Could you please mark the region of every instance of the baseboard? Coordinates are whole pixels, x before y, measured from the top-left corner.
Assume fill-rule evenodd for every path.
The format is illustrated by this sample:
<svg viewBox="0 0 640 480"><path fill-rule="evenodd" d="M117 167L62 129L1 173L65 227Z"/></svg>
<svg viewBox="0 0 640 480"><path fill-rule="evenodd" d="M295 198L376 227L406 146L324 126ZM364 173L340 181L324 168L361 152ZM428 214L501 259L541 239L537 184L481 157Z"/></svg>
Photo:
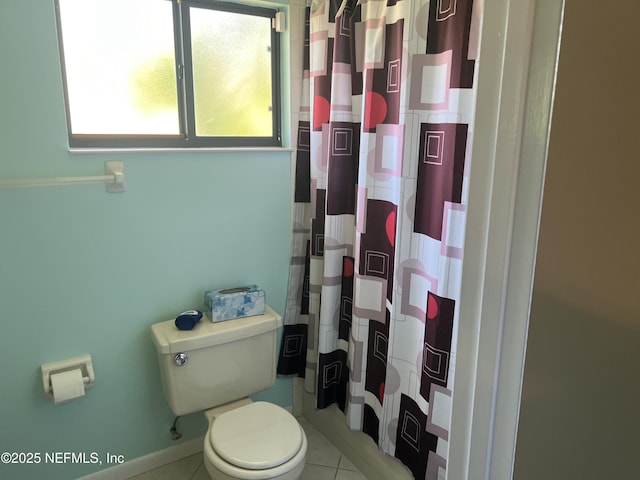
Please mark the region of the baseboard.
<svg viewBox="0 0 640 480"><path fill-rule="evenodd" d="M203 451L204 437L201 436L144 456L129 460L124 463L81 477L76 480L123 480L146 472L186 457Z"/></svg>
<svg viewBox="0 0 640 480"><path fill-rule="evenodd" d="M383 453L369 436L361 432L350 430L346 423L344 415L335 405L321 410L316 409L313 395L305 392L303 396L303 416L335 446L365 475L368 480L413 480L413 477L407 468L396 459Z"/></svg>

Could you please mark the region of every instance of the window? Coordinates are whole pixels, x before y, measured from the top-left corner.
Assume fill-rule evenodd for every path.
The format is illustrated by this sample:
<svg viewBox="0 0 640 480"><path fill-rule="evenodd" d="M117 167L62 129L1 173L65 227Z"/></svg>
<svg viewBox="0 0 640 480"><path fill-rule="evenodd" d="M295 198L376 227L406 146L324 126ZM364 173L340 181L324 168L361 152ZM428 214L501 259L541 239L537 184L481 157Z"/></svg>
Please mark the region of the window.
<svg viewBox="0 0 640 480"><path fill-rule="evenodd" d="M159 147L280 146L279 48L278 35L271 27L276 10L232 3L198 0L56 0L58 26L69 133L70 147Z"/></svg>

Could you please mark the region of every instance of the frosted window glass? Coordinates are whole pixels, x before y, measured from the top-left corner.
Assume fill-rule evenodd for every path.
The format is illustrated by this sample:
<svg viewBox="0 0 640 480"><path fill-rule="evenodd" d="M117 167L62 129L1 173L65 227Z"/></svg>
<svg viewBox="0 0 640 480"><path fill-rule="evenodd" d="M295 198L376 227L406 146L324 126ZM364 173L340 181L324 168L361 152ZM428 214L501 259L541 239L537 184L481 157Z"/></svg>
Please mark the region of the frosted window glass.
<svg viewBox="0 0 640 480"><path fill-rule="evenodd" d="M196 132L197 136L271 136L273 132L271 68L271 19L230 12L191 8L190 12L191 18L191 36Z"/></svg>
<svg viewBox="0 0 640 480"><path fill-rule="evenodd" d="M180 127L178 114L173 25L171 2L154 0L59 0L71 129L74 134L179 134Z"/></svg>

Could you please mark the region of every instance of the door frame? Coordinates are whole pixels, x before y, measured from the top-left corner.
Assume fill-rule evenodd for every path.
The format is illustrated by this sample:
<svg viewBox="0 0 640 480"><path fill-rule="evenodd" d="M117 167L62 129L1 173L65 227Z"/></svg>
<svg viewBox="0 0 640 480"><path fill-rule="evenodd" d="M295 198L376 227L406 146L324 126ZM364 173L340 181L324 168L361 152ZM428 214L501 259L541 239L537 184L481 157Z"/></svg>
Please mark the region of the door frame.
<svg viewBox="0 0 640 480"><path fill-rule="evenodd" d="M447 474L449 479L463 480L470 479L503 480L512 479L529 317L552 110L564 7L564 0L495 0L485 4L482 22L476 115L473 144L457 349Z"/></svg>

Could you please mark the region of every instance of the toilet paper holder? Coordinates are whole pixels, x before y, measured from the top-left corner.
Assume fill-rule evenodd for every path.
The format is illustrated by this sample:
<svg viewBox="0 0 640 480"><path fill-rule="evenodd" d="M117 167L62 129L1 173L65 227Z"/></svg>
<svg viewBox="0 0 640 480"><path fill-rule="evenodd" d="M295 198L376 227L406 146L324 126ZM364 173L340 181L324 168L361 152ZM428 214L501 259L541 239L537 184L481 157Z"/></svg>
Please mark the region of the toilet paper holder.
<svg viewBox="0 0 640 480"><path fill-rule="evenodd" d="M44 391L47 396L53 396L53 390L51 382L51 376L60 373L67 371L74 370L79 368L81 371L85 388L93 386L95 380L95 376L92 364L92 360L90 355L84 355L65 360L56 362L52 362L41 365L42 377Z"/></svg>

